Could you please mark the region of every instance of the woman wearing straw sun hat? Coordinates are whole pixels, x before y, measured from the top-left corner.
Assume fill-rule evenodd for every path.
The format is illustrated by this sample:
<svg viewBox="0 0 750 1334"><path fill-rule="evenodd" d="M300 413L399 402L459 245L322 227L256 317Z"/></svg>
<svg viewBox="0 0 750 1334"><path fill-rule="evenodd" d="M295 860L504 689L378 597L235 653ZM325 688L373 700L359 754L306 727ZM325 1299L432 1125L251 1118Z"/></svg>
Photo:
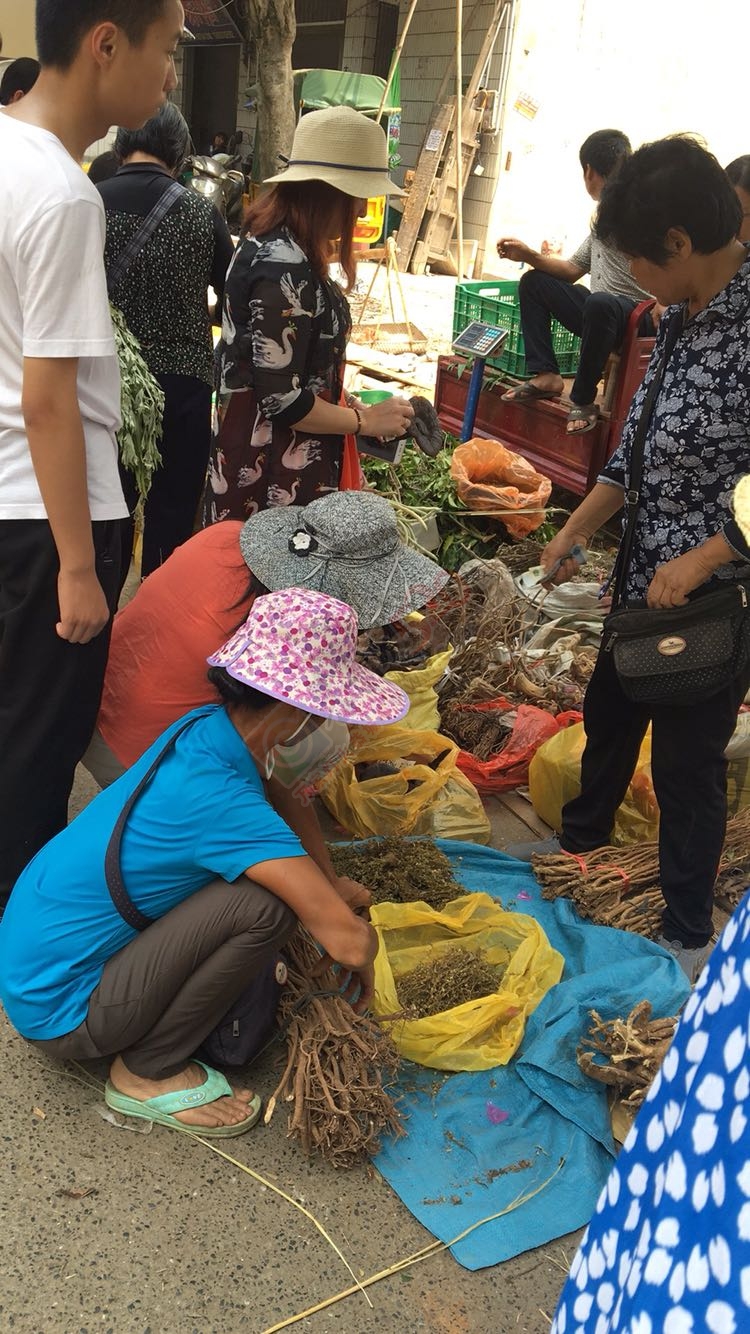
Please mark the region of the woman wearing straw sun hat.
<svg viewBox="0 0 750 1334"><path fill-rule="evenodd" d="M112 1109L178 1128L188 1125L208 1135L230 1136L251 1128L260 1115L260 1099L229 1084L216 1070L190 1059L300 922L361 989L360 1007L370 998L377 937L369 924L352 912L274 809L262 782L276 773L283 784L306 784L325 773L346 747L349 724L383 725L401 720L409 706L406 694L356 663L357 618L349 606L310 589L293 589L258 597L242 627L208 661L222 703L195 710L168 729L126 774L105 791L37 855L16 884L0 928L0 999L16 1031L59 1059L113 1059L105 1097Z"/></svg>
<svg viewBox="0 0 750 1334"><path fill-rule="evenodd" d="M414 413L409 401L398 396L370 407L342 396L346 346L351 323L346 295L330 277L329 266L336 252L350 291L355 279L353 236L356 220L371 196L402 193L387 177L387 137L379 125L349 107L336 107L306 114L298 124L287 168L267 182L272 188L252 204L227 278L222 326L219 426L212 451L204 508L204 525L228 518L243 519L272 506L305 505L326 492L343 489L347 473L357 474L353 434L395 438L406 433Z"/></svg>

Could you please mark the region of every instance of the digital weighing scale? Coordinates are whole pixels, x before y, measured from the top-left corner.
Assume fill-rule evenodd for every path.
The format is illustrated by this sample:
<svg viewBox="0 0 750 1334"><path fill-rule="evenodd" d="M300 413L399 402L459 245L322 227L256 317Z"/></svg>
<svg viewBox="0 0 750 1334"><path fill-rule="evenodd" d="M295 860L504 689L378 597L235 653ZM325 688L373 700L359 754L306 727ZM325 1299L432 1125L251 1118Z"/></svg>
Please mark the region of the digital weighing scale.
<svg viewBox="0 0 750 1334"><path fill-rule="evenodd" d="M453 350L474 359L472 373L468 391L461 435L462 443L472 438L477 410L485 372L486 360L497 352L507 340L509 331L500 327L473 320L453 341Z"/></svg>

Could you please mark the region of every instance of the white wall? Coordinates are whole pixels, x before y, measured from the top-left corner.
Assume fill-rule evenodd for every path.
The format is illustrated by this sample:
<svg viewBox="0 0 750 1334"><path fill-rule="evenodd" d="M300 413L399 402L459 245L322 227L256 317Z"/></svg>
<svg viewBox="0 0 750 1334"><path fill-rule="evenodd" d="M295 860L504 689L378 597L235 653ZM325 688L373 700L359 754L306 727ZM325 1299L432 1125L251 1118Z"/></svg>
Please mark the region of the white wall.
<svg viewBox="0 0 750 1334"><path fill-rule="evenodd" d="M577 149L591 131L610 126L626 131L634 145L671 133L689 131L700 133L723 164L750 150L750 118L747 113L747 45L743 31L747 12L743 0L646 0L522 0L503 145L503 168L510 153L510 170L501 172L495 197L488 240L487 267L491 267L492 240L501 235L517 235L536 247L545 239L560 239L567 253L586 233L592 205L582 186ZM527 94L540 105L532 121L513 108L519 94Z"/></svg>

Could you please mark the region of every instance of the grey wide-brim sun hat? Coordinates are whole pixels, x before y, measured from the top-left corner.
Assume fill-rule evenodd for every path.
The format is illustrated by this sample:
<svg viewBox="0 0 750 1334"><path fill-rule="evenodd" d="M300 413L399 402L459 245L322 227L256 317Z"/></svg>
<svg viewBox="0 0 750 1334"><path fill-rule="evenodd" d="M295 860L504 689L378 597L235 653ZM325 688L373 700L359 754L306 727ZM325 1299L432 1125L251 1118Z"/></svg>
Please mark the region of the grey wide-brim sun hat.
<svg viewBox="0 0 750 1334"><path fill-rule="evenodd" d="M433 561L404 545L399 537L393 508L384 497L368 492L333 492L305 506L274 507L250 518L242 528L239 539L242 555L251 572L271 591L304 586L337 598L355 609L362 630L389 624L430 602L448 581L449 575Z"/></svg>
<svg viewBox="0 0 750 1334"><path fill-rule="evenodd" d="M388 145L384 130L375 121L350 107L338 106L315 111L302 116L297 126L287 167L283 171L266 179L268 184L314 181L322 181L355 198L372 198L387 195L404 195L404 191L393 183L388 174Z"/></svg>

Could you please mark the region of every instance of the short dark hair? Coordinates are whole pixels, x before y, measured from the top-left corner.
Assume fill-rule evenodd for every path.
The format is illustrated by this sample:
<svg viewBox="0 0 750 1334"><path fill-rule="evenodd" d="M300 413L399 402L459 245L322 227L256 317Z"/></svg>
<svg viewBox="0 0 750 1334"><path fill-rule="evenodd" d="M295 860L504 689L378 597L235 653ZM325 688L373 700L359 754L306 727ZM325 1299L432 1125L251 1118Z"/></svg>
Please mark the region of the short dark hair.
<svg viewBox="0 0 750 1334"><path fill-rule="evenodd" d="M208 680L215 688L223 704L235 704L255 710L260 710L273 702L271 697L232 677L225 668L213 666L207 672Z"/></svg>
<svg viewBox="0 0 750 1334"><path fill-rule="evenodd" d="M750 153L739 157L732 161L726 168L727 175L732 185L746 191L750 192Z"/></svg>
<svg viewBox="0 0 750 1334"><path fill-rule="evenodd" d="M737 234L742 224L742 209L728 176L714 156L694 137L679 134L642 146L624 163L603 191L595 224L595 233L630 257L645 259L663 266L671 256L664 239L671 228L681 228L688 236L694 249L700 254L712 254L727 245Z"/></svg>
<svg viewBox="0 0 750 1334"><path fill-rule="evenodd" d="M23 57L15 60L5 69L0 84L0 105L8 105L15 94L20 91L26 94L32 89L39 75L41 67L38 61L29 57Z"/></svg>
<svg viewBox="0 0 750 1334"><path fill-rule="evenodd" d="M149 27L162 16L166 0L36 0L36 35L38 54L42 65L66 70L74 62L85 34L100 23L110 22L122 29L131 45L141 46Z"/></svg>
<svg viewBox="0 0 750 1334"><path fill-rule="evenodd" d="M579 151L580 164L583 170L590 167L603 177L608 177L620 163L622 159L631 155L632 151L630 140L621 130L605 129L593 133L584 141Z"/></svg>
<svg viewBox="0 0 750 1334"><path fill-rule="evenodd" d="M142 152L159 159L171 172L179 167L189 155L191 141L189 127L181 112L174 104L167 102L141 128L133 130L122 128L118 129L114 146L115 155L122 162L136 152Z"/></svg>

